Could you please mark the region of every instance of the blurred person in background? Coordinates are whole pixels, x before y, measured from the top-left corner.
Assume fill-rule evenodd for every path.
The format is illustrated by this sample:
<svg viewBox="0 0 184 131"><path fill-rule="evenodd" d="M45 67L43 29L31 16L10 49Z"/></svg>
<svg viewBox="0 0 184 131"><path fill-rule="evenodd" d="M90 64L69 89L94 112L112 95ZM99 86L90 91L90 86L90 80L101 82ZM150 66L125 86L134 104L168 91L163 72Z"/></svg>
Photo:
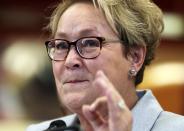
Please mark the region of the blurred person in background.
<svg viewBox="0 0 184 131"><path fill-rule="evenodd" d="M60 126L65 126L70 127L75 125L79 125L81 130L88 131L164 131L184 131L184 117L170 112L164 111L150 90L144 90L140 91L136 90L137 85L142 82L145 67L153 60L155 50L158 45L163 28L162 12L151 0L67 0L63 0L53 13L49 26L51 33L51 39L46 42L47 51L52 61L53 71L57 88L58 97L63 104L74 114L45 122L29 126L26 131L40 131L47 130L54 131L54 128L59 130ZM62 122L53 126L53 122Z"/></svg>

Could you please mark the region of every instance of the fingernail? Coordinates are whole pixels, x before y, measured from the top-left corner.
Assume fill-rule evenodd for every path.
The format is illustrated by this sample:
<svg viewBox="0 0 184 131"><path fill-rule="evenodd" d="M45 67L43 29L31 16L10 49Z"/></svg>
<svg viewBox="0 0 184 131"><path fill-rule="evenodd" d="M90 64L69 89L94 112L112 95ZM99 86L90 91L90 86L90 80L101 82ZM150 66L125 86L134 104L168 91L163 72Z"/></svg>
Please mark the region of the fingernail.
<svg viewBox="0 0 184 131"><path fill-rule="evenodd" d="M96 74L98 76L104 74L102 70L98 70Z"/></svg>

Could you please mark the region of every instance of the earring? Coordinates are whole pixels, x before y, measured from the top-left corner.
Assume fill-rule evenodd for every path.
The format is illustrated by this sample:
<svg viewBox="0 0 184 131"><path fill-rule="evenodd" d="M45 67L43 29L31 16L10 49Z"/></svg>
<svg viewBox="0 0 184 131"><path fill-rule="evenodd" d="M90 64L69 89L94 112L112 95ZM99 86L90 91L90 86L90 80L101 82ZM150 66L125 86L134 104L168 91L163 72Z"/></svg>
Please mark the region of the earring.
<svg viewBox="0 0 184 131"><path fill-rule="evenodd" d="M128 73L129 76L131 77L135 77L137 74L137 72L134 66L132 66Z"/></svg>

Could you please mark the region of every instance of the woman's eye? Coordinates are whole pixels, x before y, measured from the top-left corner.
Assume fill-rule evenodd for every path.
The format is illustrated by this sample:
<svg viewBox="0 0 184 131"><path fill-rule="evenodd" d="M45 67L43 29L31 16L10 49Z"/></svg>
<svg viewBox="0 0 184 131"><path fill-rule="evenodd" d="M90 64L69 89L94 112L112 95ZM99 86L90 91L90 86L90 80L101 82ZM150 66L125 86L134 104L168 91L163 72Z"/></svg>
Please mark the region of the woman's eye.
<svg viewBox="0 0 184 131"><path fill-rule="evenodd" d="M68 44L65 42L60 42L56 45L56 49L60 50L63 49L68 49Z"/></svg>
<svg viewBox="0 0 184 131"><path fill-rule="evenodd" d="M89 39L91 40L84 40L83 42L83 46L86 47L99 47L99 41L94 39Z"/></svg>

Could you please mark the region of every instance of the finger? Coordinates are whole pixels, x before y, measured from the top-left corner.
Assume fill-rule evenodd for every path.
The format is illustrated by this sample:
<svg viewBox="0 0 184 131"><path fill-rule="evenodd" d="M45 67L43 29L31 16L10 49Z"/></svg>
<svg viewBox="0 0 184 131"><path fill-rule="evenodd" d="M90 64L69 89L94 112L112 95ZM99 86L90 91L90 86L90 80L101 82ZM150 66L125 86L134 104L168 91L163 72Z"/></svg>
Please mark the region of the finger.
<svg viewBox="0 0 184 131"><path fill-rule="evenodd" d="M124 101L122 97L119 93L114 87L112 84L102 71L98 71L96 75L96 78L94 82L94 86L98 86L97 87L102 89L102 91L107 98L108 99L108 103L113 105L109 105L110 107L114 106L113 107L119 107L118 104L119 101L121 101L121 103L124 103ZM126 104L125 107L126 108L127 108ZM121 107L123 107L122 105ZM115 108L117 109L119 108Z"/></svg>
<svg viewBox="0 0 184 131"><path fill-rule="evenodd" d="M98 128L99 126L103 124L103 121L97 113L98 112L92 111L90 110L90 106L86 105L84 105L82 109L84 115L86 119L87 121L88 119L88 121L91 125L93 128L94 129Z"/></svg>
<svg viewBox="0 0 184 131"><path fill-rule="evenodd" d="M107 96L108 106L109 119L111 122L113 126L112 128L118 127L116 126L121 127L122 125L123 122L125 127L129 127L129 125L131 125L132 120L132 116L130 111L126 105L123 99L119 93L114 87L112 84L105 75L102 71L99 71L96 76L96 78L94 84L103 90L104 94Z"/></svg>
<svg viewBox="0 0 184 131"><path fill-rule="evenodd" d="M104 97L97 98L95 101L95 103L94 101L90 107L91 112L92 111L96 111L99 116L105 121L109 120L108 119L108 109L107 105L108 107L107 102L107 97L103 96Z"/></svg>

